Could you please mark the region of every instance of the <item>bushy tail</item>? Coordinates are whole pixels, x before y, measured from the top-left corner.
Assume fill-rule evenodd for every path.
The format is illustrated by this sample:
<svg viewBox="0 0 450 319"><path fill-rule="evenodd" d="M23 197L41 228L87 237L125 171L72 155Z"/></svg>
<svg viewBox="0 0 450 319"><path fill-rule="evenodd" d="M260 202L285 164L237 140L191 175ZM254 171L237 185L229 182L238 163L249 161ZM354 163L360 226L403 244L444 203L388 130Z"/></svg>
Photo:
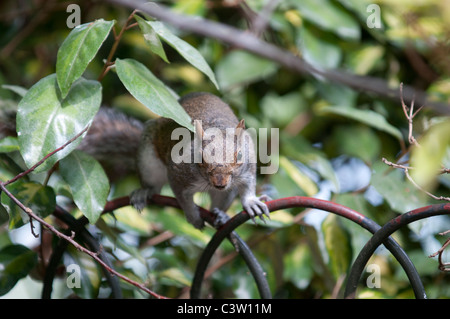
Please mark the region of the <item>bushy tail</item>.
<svg viewBox="0 0 450 319"><path fill-rule="evenodd" d="M92 156L101 162L110 179L114 180L136 170L136 165L135 161L141 134L143 130L143 123L136 119L129 117L122 113L110 108L102 107L96 116L87 134L80 145L79 148Z"/></svg>
<svg viewBox="0 0 450 319"><path fill-rule="evenodd" d="M135 159L139 144L141 134L143 130L143 123L137 119L131 118L111 108L101 107L86 135L80 145L79 148L97 159L103 166L111 180L115 180L125 175L136 171ZM16 131L15 124L16 110L12 109L0 109L0 139L7 136L16 136Z"/></svg>

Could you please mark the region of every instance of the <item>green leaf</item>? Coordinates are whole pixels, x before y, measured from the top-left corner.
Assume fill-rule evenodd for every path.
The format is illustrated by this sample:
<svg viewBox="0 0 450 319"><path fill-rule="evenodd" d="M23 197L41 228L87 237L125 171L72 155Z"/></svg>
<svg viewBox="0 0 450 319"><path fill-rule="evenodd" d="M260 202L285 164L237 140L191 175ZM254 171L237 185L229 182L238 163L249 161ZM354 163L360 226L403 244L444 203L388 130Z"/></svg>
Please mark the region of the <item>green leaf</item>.
<svg viewBox="0 0 450 319"><path fill-rule="evenodd" d="M290 3L298 9L303 17L312 23L324 29L332 32L344 39L349 40L360 40L361 33L359 25L355 18L333 2L328 0L291 0Z"/></svg>
<svg viewBox="0 0 450 319"><path fill-rule="evenodd" d="M0 180L5 181L12 179L14 177L22 172L23 172L23 168L16 164L15 161L5 154L0 154ZM27 180L27 179L26 175L22 180Z"/></svg>
<svg viewBox="0 0 450 319"><path fill-rule="evenodd" d="M65 181L69 184L75 202L78 207L88 219L92 225L96 222L104 208L109 191L109 182L107 177L100 164L92 157L80 151L76 150L69 155L60 162L60 167L61 175Z"/></svg>
<svg viewBox="0 0 450 319"><path fill-rule="evenodd" d="M194 242L204 244L208 242L211 238L209 233L205 231L201 232L188 223L184 215L179 213L179 210L175 209L165 209L154 216L150 222L155 223L161 223L163 229L167 230L178 236L183 236L188 238Z"/></svg>
<svg viewBox="0 0 450 319"><path fill-rule="evenodd" d="M153 52L162 58L165 62L169 63L168 59L165 52L162 44L156 32L147 21L140 17L136 15L134 17L138 23L139 26L144 37L145 42L148 44L152 52Z"/></svg>
<svg viewBox="0 0 450 319"><path fill-rule="evenodd" d="M37 254L33 251L22 245L9 245L0 250L0 296L2 296L9 292L16 284L21 279L27 276L30 271L34 268L37 263Z"/></svg>
<svg viewBox="0 0 450 319"><path fill-rule="evenodd" d="M404 213L411 210L428 205L427 196L425 193L419 190L408 180L407 180L403 171L398 169L394 170L382 162L377 162L373 167L373 173L371 179L371 184L385 199L389 204L392 209L400 213Z"/></svg>
<svg viewBox="0 0 450 319"><path fill-rule="evenodd" d="M220 89L213 71L198 50L185 41L174 35L163 23L156 21L146 21L147 24L151 26L156 33L168 44L172 47L192 65L205 74L213 83L217 89Z"/></svg>
<svg viewBox="0 0 450 319"><path fill-rule="evenodd" d="M161 116L173 119L175 121L179 124L193 131L194 129L190 117L185 111L172 94L162 82L154 76L152 72L139 62L133 59L116 59L116 69L120 80L131 94L139 101L155 113Z"/></svg>
<svg viewBox="0 0 450 319"><path fill-rule="evenodd" d="M110 214L105 215L97 221L96 226L101 232L103 237L109 239L111 243L114 243L114 248L118 248L129 254L131 256L146 266L147 260L141 253L137 247L129 244L129 242L125 240L117 230L118 229L124 229L129 232L133 232L136 228L132 228L122 227L122 223L126 222L125 219L125 213L130 213L136 215L140 214L140 218L139 222L141 223L139 231L141 235L145 236L149 236L149 228L152 228L147 221L143 219L142 215L135 209L131 206L126 206L114 211L114 215ZM122 220L115 221L116 213L120 211ZM126 208L130 208L125 211ZM141 229L145 229L145 231Z"/></svg>
<svg viewBox="0 0 450 319"><path fill-rule="evenodd" d="M386 119L381 115L371 110L363 110L355 108L344 106L325 106L318 109L318 114L334 114L346 117L350 119L355 120L387 133L393 136L399 140L403 139L400 131L394 126L388 123Z"/></svg>
<svg viewBox="0 0 450 319"><path fill-rule="evenodd" d="M352 248L351 244L350 233L345 229L338 216L334 214L329 214L323 222L321 226L324 238L326 248L329 258L329 265L332 273L336 280L341 276L347 273L352 259Z"/></svg>
<svg viewBox="0 0 450 319"><path fill-rule="evenodd" d="M292 282L297 288L301 289L305 289L309 284L311 280L314 273L313 265L313 261L310 250L308 246L299 244L291 251L284 256L284 268L283 279Z"/></svg>
<svg viewBox="0 0 450 319"><path fill-rule="evenodd" d="M280 96L273 92L270 92L264 96L261 102L261 108L263 112L265 118L267 118L274 122L277 127L281 126L283 127L289 124L294 119L302 113L306 112L307 103L303 97L299 92L294 92L290 93ZM275 112L278 108L281 112Z"/></svg>
<svg viewBox="0 0 450 319"><path fill-rule="evenodd" d="M32 182L24 182L18 181L8 186L8 189L22 204L31 209L34 213L43 218L44 218L54 211L56 203L56 197L53 188ZM29 216L18 206L3 192L1 195L1 202L3 206L7 211L9 215L9 229L13 229L22 226L29 221Z"/></svg>
<svg viewBox="0 0 450 319"><path fill-rule="evenodd" d="M62 146L77 135L91 123L101 104L101 86L99 82L81 78L75 82L66 98L62 100L56 81L56 75L52 74L40 80L26 94L19 104L17 118L17 129L21 154L27 166L31 167L48 154ZM79 145L82 139L78 138L64 149L57 152L34 171L38 172L43 171L54 165L57 161L63 158Z"/></svg>
<svg viewBox="0 0 450 319"><path fill-rule="evenodd" d="M350 52L347 64L350 69L356 74L361 75L365 75L372 71L376 65L376 64L381 62L385 51L384 47L380 45L366 45L358 49L353 52Z"/></svg>
<svg viewBox="0 0 450 319"><path fill-rule="evenodd" d="M379 154L381 149L381 143L378 137L370 127L359 125L355 125L337 126L332 132L327 149L333 150L337 156L343 154L358 157L367 163L371 163L375 159L379 158Z"/></svg>
<svg viewBox="0 0 450 319"><path fill-rule="evenodd" d="M116 21L106 21L100 19L93 22L80 25L73 29L63 43L58 51L56 66L57 81L63 98L66 97L72 84L81 77L88 65L95 56L108 35L115 22Z"/></svg>
<svg viewBox="0 0 450 319"><path fill-rule="evenodd" d="M313 147L310 142L300 135L292 137L282 132L280 137L281 141L280 144L281 148L280 153L285 155L285 156L298 161L317 171L324 179L331 181L336 189L339 189L339 185L336 174L330 162L324 153L317 148Z"/></svg>
<svg viewBox="0 0 450 319"><path fill-rule="evenodd" d="M415 168L410 170L411 178L422 187L429 188L431 184L436 182L437 176L443 162L444 158L448 153L450 142L450 121L448 120L433 126L419 139L420 147L414 147L411 154L411 166Z"/></svg>
<svg viewBox="0 0 450 319"><path fill-rule="evenodd" d="M284 156L280 156L280 165L288 174L291 179L309 196L312 196L318 193L318 188L316 184L305 174L300 171L297 167Z"/></svg>
<svg viewBox="0 0 450 319"><path fill-rule="evenodd" d="M339 64L342 58L342 51L338 45L326 40L326 37L317 35L312 32L309 27L305 26L301 29L299 42L298 46L302 53L302 57L309 63L314 66L322 68L331 69L336 68Z"/></svg>
<svg viewBox="0 0 450 319"><path fill-rule="evenodd" d="M188 275L186 271L182 271L179 267L174 267L166 269L158 274L161 282L159 283L164 284L171 286L183 287L190 286L192 281L192 278Z"/></svg>
<svg viewBox="0 0 450 319"><path fill-rule="evenodd" d="M277 68L278 68L276 64L269 60L261 58L247 52L237 50L231 52L218 62L216 73L221 86L224 90L240 84L246 84L260 80L271 75L276 72Z"/></svg>
<svg viewBox="0 0 450 319"><path fill-rule="evenodd" d="M20 148L18 144L18 141L16 137L13 137L9 136L11 137L6 137L0 140L0 153L7 153L19 150Z"/></svg>
<svg viewBox="0 0 450 319"><path fill-rule="evenodd" d="M179 1L175 1L173 4L172 10L187 15L199 16L203 16L208 9L208 3L203 0L183 0Z"/></svg>
<svg viewBox="0 0 450 319"><path fill-rule="evenodd" d="M98 297L101 282L102 274L98 264L93 258L86 254L77 250L73 246L69 246L66 251L68 252L64 256L64 264L66 267L67 272L66 285L70 288L80 297L86 299L93 299Z"/></svg>
<svg viewBox="0 0 450 319"><path fill-rule="evenodd" d="M3 89L7 89L17 94L22 97L26 94L27 91L28 90L20 86L14 85L7 85L5 84L1 86Z"/></svg>

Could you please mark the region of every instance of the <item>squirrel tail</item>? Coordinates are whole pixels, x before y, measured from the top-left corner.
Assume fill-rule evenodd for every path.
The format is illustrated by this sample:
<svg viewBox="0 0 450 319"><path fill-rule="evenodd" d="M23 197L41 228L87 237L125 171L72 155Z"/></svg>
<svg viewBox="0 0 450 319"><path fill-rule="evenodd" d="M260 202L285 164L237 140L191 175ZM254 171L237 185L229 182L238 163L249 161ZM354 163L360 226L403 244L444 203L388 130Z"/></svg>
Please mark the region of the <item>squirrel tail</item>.
<svg viewBox="0 0 450 319"><path fill-rule="evenodd" d="M135 159L144 125L141 121L127 116L119 111L106 107L101 107L94 119L86 135L78 148L91 155L101 163L110 179L112 181L136 171L136 166ZM0 109L0 139L9 136L16 136L15 117L18 110L12 109Z"/></svg>
<svg viewBox="0 0 450 319"><path fill-rule="evenodd" d="M100 162L111 180L115 180L125 175L136 171L136 165L135 160L140 141L141 134L143 130L144 124L139 120L129 117L122 113L113 109L102 106L95 117L87 134L81 143L79 148L92 156Z"/></svg>

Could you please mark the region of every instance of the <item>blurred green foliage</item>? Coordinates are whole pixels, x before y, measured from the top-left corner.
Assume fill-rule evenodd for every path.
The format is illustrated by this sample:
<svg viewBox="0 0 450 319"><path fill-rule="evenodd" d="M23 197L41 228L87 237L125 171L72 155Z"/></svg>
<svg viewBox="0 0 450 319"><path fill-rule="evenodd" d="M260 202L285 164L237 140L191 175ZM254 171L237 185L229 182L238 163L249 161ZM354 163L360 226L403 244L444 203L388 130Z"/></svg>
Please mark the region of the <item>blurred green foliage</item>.
<svg viewBox="0 0 450 319"><path fill-rule="evenodd" d="M394 162L409 159L408 125L399 101L388 100L315 77L301 76L277 64L209 38L184 32L167 26L176 37L198 50L215 74L207 76L190 63L169 43L160 41L166 55L155 54L142 35L147 25L140 25L126 30L115 55L119 59L133 58L143 64L160 80L180 96L191 91L208 91L219 95L232 106L240 118L245 118L248 128L280 128L280 164L277 174L260 176L258 192L266 192L273 198L292 196L312 196L337 202L361 212L382 225L398 214L435 202L406 179L403 171L389 167L380 161L383 157ZM404 83L426 92L439 101L450 103L450 57L448 50L450 7L441 1L281 0L271 15L262 38L301 57L316 67L346 70L351 73L381 78L394 88ZM315 210L290 209L273 213L271 222L242 225L237 231L249 244L265 270L273 295L278 298L331 298L341 296L349 266L370 237L367 231L348 221ZM201 232L187 223L179 210L171 208L149 207L140 214L131 207L125 207L102 217L89 229L97 234L119 272L139 282L145 282L152 290L169 297L186 297L199 256L213 234L211 227ZM24 92L43 78L56 72L58 50L71 31L66 24L66 1L3 1L0 5L0 84L5 85L0 91L0 117L9 109L17 106ZM52 242L41 232L42 239L33 239L28 225L16 228L24 223L19 212L10 212L0 205L0 292L7 297L22 296L40 285ZM448 215L416 222L393 235L412 259L421 275L429 298L450 297L449 276L437 270L437 260L426 257L441 247L444 239L436 234L450 228ZM446 117L432 112L425 107L414 119L414 134L424 146L425 151L416 148L417 176L425 180L428 188L433 194L448 196L450 184L447 175L430 176L442 163L449 168L447 126L442 125ZM258 298L258 292L245 264L233 251L233 247L227 243L221 246L210 266L215 271L207 274L203 290L213 297ZM230 1L185 1L160 1L182 14L199 16L251 32L256 14L265 9L266 0ZM64 298L72 294L85 298L106 298L110 293L99 267L87 256L70 247L62 261L66 266L75 263L83 268L82 289L69 289L66 284L67 273L63 271L55 285L53 298ZM368 288L363 277L357 298L413 298L408 280L400 266L384 248L379 248L370 262L381 268L381 288ZM65 203L72 197L70 188L59 172L54 172L44 189L45 173L33 174L13 187L26 200L39 199L34 204L46 211L53 203L45 203L44 194L55 192L59 203ZM130 95L114 71L102 79L102 102L142 119L154 116ZM118 22L113 28L118 32L131 11L99 1L77 1L81 9L81 24L100 19ZM25 169L15 139L0 140L0 180L8 180ZM96 80L114 41L110 33L84 73L83 78ZM127 195L139 185L135 176L129 176L112 185L109 199ZM141 298L148 295L121 281L124 297ZM379 7L381 28L369 28L368 21L376 11L368 10L370 3ZM200 194L196 199L198 205L207 206L208 199ZM242 206L236 201L229 213L239 212ZM220 91L210 79L215 75ZM2 193L2 203L8 208L7 199ZM72 206L74 217L82 214ZM170 188L165 188L162 194L171 195Z"/></svg>

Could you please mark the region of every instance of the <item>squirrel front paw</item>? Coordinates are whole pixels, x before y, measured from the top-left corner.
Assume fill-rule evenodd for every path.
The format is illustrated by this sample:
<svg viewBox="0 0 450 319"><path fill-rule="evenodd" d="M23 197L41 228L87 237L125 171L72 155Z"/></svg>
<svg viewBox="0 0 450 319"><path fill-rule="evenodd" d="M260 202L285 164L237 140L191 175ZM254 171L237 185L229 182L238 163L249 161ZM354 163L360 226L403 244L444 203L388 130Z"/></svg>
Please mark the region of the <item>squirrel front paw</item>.
<svg viewBox="0 0 450 319"><path fill-rule="evenodd" d="M148 189L138 189L134 191L133 191L130 196L130 202L132 206L140 212L146 207L148 198L152 195L152 192Z"/></svg>
<svg viewBox="0 0 450 319"><path fill-rule="evenodd" d="M214 208L210 211L216 216L213 226L216 228L218 228L224 225L230 218L226 213L218 208Z"/></svg>
<svg viewBox="0 0 450 319"><path fill-rule="evenodd" d="M246 199L242 201L242 204L244 209L249 215L253 221L254 223L255 221L255 217L259 217L263 222L264 220L264 215L268 218L270 219L270 214L269 210L267 206L262 200L267 200L271 199L266 195L264 195L260 197L259 198L255 196L254 197L246 198Z"/></svg>

